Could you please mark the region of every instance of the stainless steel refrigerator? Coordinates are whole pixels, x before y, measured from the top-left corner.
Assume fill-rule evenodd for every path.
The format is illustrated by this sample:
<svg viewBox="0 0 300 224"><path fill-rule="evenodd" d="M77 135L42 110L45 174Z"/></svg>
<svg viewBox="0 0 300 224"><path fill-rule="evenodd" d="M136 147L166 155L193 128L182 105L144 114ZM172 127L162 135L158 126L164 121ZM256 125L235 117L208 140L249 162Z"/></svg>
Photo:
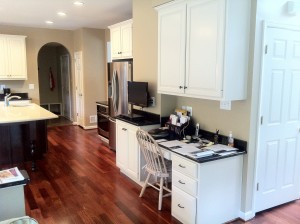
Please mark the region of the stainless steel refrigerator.
<svg viewBox="0 0 300 224"><path fill-rule="evenodd" d="M109 146L111 150L116 150L116 126L115 117L121 114L128 115L128 97L127 82L132 80L133 73L132 60L126 61L119 61L108 63L108 95L109 117Z"/></svg>

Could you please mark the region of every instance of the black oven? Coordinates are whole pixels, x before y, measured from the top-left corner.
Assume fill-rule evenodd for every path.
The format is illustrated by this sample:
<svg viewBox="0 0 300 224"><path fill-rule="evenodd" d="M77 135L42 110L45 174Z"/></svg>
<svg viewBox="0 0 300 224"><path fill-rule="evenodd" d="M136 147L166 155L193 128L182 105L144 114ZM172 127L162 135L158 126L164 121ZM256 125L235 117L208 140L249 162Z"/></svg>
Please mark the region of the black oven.
<svg viewBox="0 0 300 224"><path fill-rule="evenodd" d="M108 109L108 105L104 103L97 102L97 123L98 133L104 143L108 144L109 134L109 120Z"/></svg>

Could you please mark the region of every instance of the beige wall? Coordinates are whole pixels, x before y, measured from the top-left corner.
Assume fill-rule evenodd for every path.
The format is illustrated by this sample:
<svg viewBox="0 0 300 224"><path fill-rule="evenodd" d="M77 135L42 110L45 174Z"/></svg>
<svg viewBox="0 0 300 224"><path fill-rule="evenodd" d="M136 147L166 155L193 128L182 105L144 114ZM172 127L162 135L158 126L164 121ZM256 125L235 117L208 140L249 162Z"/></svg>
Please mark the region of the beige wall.
<svg viewBox="0 0 300 224"><path fill-rule="evenodd" d="M84 68L84 88L86 91L84 96L85 104L85 117L84 126L95 126L97 123L90 123L90 115L96 115L96 109L95 102L97 101L106 99L106 74L105 70L106 62L106 53L105 48L106 44L105 37L105 30L83 28L75 31L48 29L22 27L6 26L0 26L0 30L2 34L24 35L28 37L26 39L28 80L22 81L1 81L0 84L4 84L14 92L28 92L34 103L40 103L39 93L38 70L38 54L43 45L53 42L60 43L67 49L70 54L71 68L71 90L74 92L72 102L75 102L74 63L74 52L81 50L83 51ZM35 84L35 90L29 90L28 84ZM75 115L75 104L73 103L72 111Z"/></svg>
<svg viewBox="0 0 300 224"><path fill-rule="evenodd" d="M48 29L32 28L12 26L0 26L0 30L1 34L6 34L23 35L27 36L26 41L27 67L28 79L24 81L1 81L1 84L5 84L8 88L9 86L13 92L28 92L34 103L39 103L39 96L38 73L38 67L37 63L38 53L42 46L50 42L55 42L59 43L63 45L67 48L69 52L73 52L73 31L60 30ZM34 84L35 88L34 90L28 90L28 84ZM73 61L72 66L73 68Z"/></svg>
<svg viewBox="0 0 300 224"><path fill-rule="evenodd" d="M83 28L81 31L81 38L82 36L81 44L83 56L83 73L84 105L85 111L84 126L97 125L94 123L90 123L90 116L96 115L96 101L102 101L106 100L106 51L106 47L105 30Z"/></svg>
<svg viewBox="0 0 300 224"><path fill-rule="evenodd" d="M57 51L56 47L50 46L44 46L40 51L38 57L38 73L39 89L39 93L40 103L57 103L61 102L61 98L60 83L60 78L59 69L57 61ZM52 91L50 88L49 79L49 68L51 67L54 80L55 80L55 87Z"/></svg>
<svg viewBox="0 0 300 224"><path fill-rule="evenodd" d="M242 210L246 215L254 213L254 199L256 144L259 97L260 82L261 55L262 33L262 20L278 22L282 24L287 24L300 25L300 16L291 16L286 14L286 0L280 0L276 1L270 0L255 0L251 0L252 5L251 10L252 14L251 19L251 24L249 60L249 67L247 88L248 96L246 100L232 102L232 111L219 110L219 101L214 101L163 95L151 93L157 97L157 107L146 109L166 116L171 109L185 105L193 107L193 117L195 121L200 123L200 127L207 130L212 131L216 129L220 129L221 133L227 135L230 130L233 131L235 137L248 141L248 153L244 158L243 188L242 203ZM169 1L167 0L152 0L151 4L148 0L133 0L133 21L134 25L133 34L133 46L135 79L149 81L152 91L156 91L157 61L157 17L153 6L159 5Z"/></svg>

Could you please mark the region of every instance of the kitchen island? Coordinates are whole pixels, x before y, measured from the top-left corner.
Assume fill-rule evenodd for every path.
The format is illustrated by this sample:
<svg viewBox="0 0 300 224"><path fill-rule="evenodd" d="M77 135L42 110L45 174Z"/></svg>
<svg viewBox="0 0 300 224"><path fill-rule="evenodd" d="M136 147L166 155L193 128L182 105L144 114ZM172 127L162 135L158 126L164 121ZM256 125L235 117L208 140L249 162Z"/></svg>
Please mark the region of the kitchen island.
<svg viewBox="0 0 300 224"><path fill-rule="evenodd" d="M6 107L1 103L0 105L0 168L9 167L15 164L19 164L28 161L32 161L32 170L36 169L35 159L41 159L43 155L47 150L47 120L50 119L57 118L58 116L33 103L15 103L11 102L11 105Z"/></svg>

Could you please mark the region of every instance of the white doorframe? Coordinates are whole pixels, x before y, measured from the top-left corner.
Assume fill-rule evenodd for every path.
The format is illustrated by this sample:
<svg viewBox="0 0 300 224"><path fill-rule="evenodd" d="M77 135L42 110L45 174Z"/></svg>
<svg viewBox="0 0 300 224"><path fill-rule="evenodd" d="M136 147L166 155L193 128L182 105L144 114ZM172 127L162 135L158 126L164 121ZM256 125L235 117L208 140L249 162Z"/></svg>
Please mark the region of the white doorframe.
<svg viewBox="0 0 300 224"><path fill-rule="evenodd" d="M83 91L84 93L83 84L83 68L82 51L78 51L74 53L75 65L75 92L76 112L75 117L76 115L76 121L77 125L84 127L84 102Z"/></svg>
<svg viewBox="0 0 300 224"><path fill-rule="evenodd" d="M266 42L266 37L267 29L270 28L278 28L297 31L300 31L299 27L294 25L282 24L269 21L263 21L262 33L261 52L261 56L260 54L261 59L260 66L259 87L259 99L258 101L259 105L257 110L257 114L259 115L261 114L262 92L263 92L262 85L262 78L264 70L264 58L265 60L264 54ZM255 149L256 147L255 154L255 166L254 164L255 173L253 191L253 196L254 196L252 201L253 215L255 216L256 210L257 212L256 205L256 197L257 195L256 184L258 181L258 163L259 155L258 151L260 136L261 127L260 122L260 116L257 116L258 119L256 123L256 138ZM300 195L300 188L299 190L299 197Z"/></svg>

